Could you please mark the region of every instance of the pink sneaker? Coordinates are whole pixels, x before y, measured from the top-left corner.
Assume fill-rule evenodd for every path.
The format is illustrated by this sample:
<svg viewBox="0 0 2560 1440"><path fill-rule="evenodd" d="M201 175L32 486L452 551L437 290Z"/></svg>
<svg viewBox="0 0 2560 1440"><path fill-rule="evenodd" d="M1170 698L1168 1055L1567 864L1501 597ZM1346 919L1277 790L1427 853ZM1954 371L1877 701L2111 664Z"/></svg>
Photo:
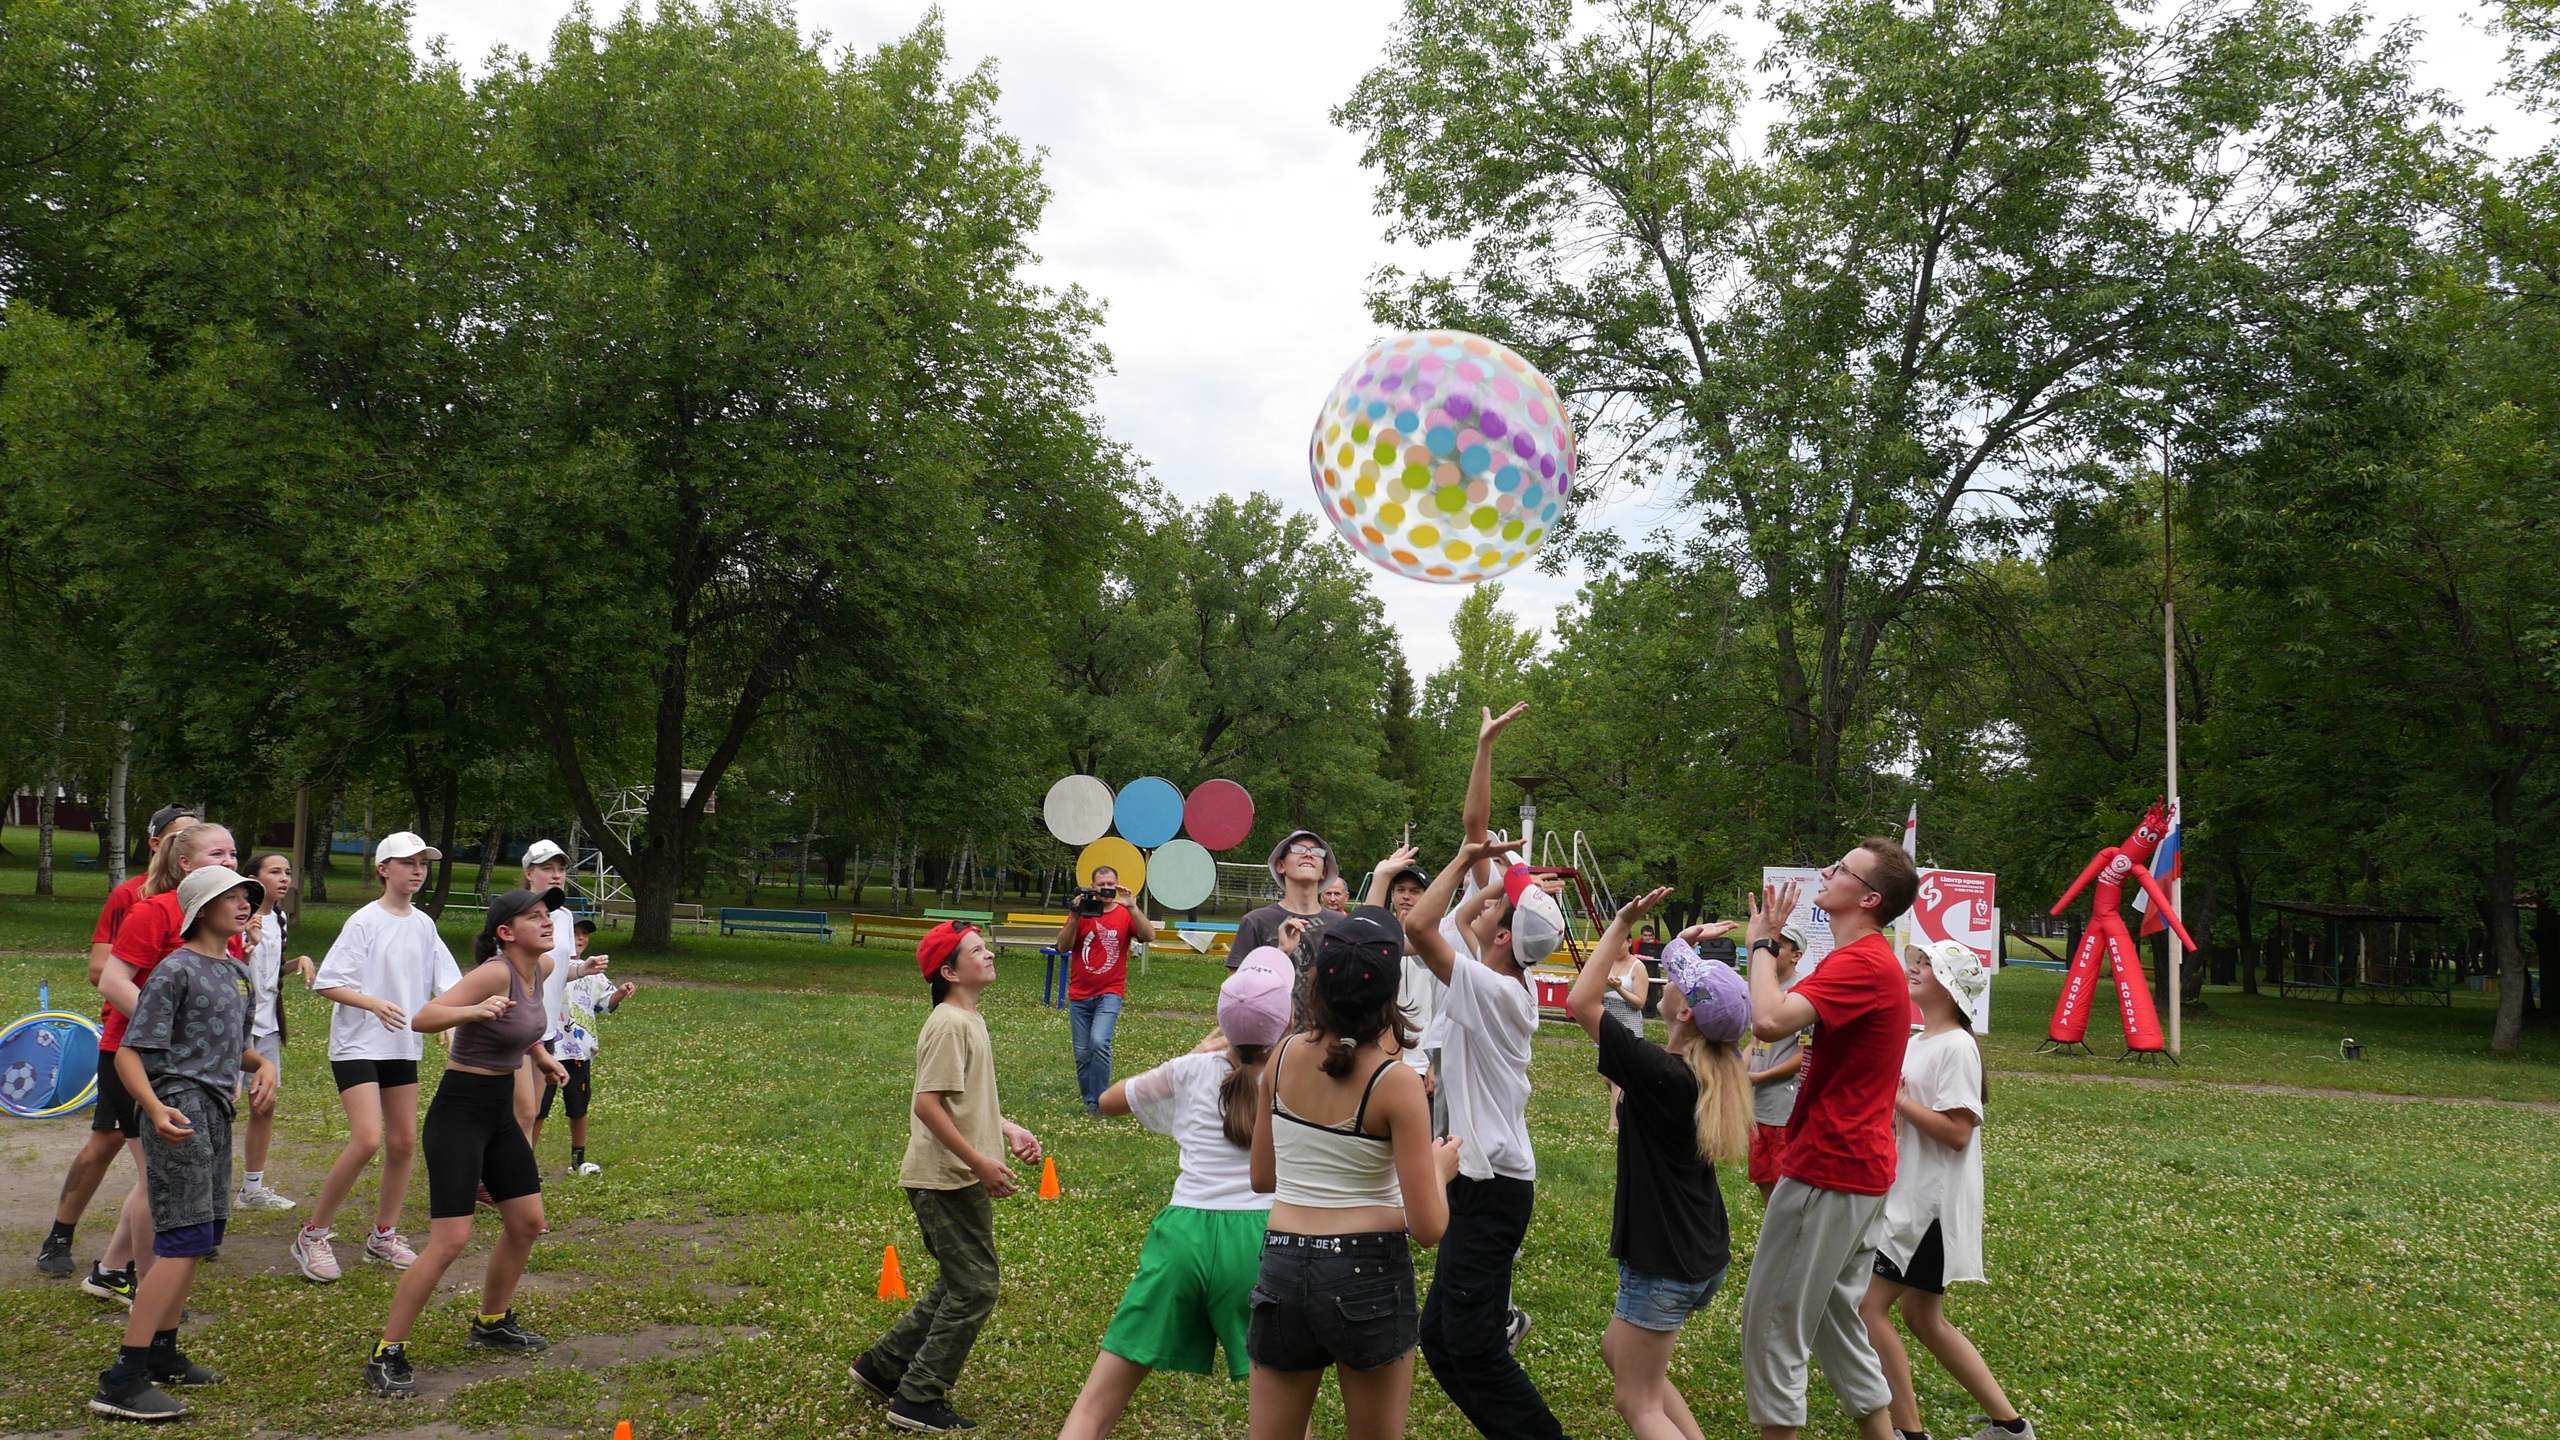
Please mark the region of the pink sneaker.
<svg viewBox="0 0 2560 1440"><path fill-rule="evenodd" d="M317 1283L330 1283L340 1278L341 1270L329 1241L335 1232L331 1230L300 1227L290 1245L290 1253L301 1274L307 1279Z"/></svg>
<svg viewBox="0 0 2560 1440"><path fill-rule="evenodd" d="M416 1260L416 1254L406 1240L396 1232L377 1232L369 1234L363 1253L365 1259L370 1262L386 1263L396 1270L405 1270Z"/></svg>

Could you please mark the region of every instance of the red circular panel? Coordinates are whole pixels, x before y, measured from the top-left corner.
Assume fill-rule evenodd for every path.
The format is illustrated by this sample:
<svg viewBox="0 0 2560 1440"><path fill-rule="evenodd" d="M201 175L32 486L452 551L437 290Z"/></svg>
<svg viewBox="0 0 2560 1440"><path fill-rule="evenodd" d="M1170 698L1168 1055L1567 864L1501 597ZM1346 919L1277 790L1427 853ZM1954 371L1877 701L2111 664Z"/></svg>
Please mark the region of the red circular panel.
<svg viewBox="0 0 2560 1440"><path fill-rule="evenodd" d="M1196 787L1184 802L1184 826L1189 837L1210 851L1223 851L1243 842L1251 832L1256 814L1249 792L1233 781L1215 778Z"/></svg>

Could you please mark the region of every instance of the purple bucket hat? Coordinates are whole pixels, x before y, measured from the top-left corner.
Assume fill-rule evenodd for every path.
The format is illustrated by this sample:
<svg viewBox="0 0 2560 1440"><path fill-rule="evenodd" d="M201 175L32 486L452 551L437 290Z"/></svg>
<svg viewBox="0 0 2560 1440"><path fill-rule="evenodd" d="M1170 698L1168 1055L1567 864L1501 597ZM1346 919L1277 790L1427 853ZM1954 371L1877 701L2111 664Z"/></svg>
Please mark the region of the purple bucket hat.
<svg viewBox="0 0 2560 1440"><path fill-rule="evenodd" d="M1739 1041L1748 1030L1751 1008L1747 983L1729 964L1699 954L1689 942L1676 938L1665 946L1661 959L1666 980L1684 996L1691 1007L1693 1025L1708 1039L1731 1043Z"/></svg>

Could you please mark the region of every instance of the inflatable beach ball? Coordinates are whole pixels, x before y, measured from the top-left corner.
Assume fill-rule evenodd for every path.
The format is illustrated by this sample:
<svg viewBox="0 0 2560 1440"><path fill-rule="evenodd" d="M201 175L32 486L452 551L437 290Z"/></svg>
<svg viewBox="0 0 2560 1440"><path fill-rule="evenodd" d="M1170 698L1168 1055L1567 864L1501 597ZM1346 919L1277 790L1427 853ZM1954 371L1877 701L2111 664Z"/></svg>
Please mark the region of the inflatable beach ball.
<svg viewBox="0 0 2560 1440"><path fill-rule="evenodd" d="M1463 331L1435 330L1392 337L1375 345L1342 375L1316 421L1309 448L1311 477L1323 511L1353 548L1390 572L1433 583L1469 583L1507 573L1531 558L1551 533L1570 493L1576 456L1572 427L1551 383L1523 358L1500 344Z"/></svg>

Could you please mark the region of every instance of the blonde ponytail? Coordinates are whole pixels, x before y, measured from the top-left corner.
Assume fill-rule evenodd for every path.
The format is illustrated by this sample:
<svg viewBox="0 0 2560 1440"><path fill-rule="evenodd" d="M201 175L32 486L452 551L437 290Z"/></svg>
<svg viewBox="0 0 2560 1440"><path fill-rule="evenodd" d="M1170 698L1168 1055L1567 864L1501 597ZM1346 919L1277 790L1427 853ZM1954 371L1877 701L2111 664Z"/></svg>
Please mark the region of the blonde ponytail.
<svg viewBox="0 0 2560 1440"><path fill-rule="evenodd" d="M1697 1036L1684 1053L1699 1088L1694 1114L1697 1148L1702 1158L1723 1163L1747 1158L1754 1114L1748 1071L1741 1053L1733 1043Z"/></svg>

